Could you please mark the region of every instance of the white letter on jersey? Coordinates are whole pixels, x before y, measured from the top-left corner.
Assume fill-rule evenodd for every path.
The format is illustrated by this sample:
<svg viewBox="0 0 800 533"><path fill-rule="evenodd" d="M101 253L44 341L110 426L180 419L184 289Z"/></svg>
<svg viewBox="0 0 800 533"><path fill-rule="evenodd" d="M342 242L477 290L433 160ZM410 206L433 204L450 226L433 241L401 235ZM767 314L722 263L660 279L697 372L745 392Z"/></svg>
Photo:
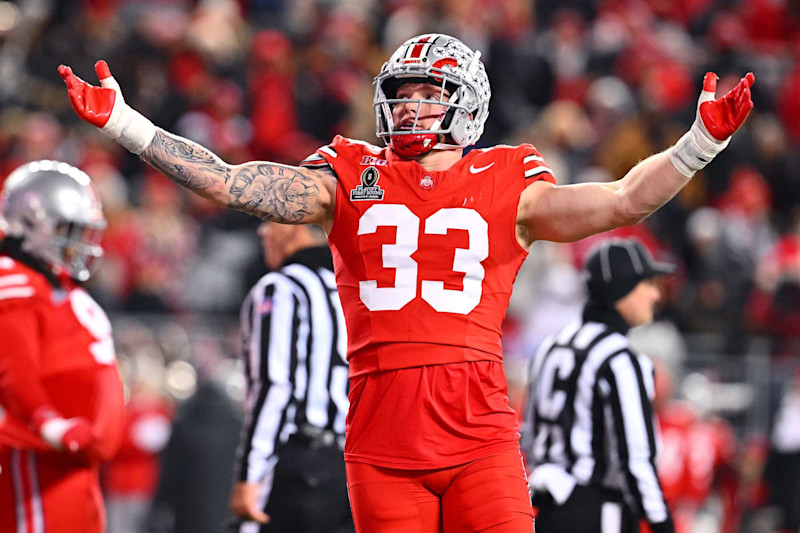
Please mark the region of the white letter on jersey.
<svg viewBox="0 0 800 533"><path fill-rule="evenodd" d="M541 377L535 392L538 405L537 412L544 422L535 438L535 457L548 457L553 461L559 462L563 460L567 438L558 422L566 404L567 394L562 388L556 389L555 384L556 376L562 380L568 379L575 366L575 356L573 351L566 348L555 348L549 355L541 370ZM548 442L550 446L547 450Z"/></svg>
<svg viewBox="0 0 800 533"><path fill-rule="evenodd" d="M575 366L575 357L573 351L566 348L557 348L552 350L545 362L541 371L541 380L537 388L538 410L541 416L553 421L559 417L565 406L567 394L564 390L555 388L556 375L562 380L568 379Z"/></svg>

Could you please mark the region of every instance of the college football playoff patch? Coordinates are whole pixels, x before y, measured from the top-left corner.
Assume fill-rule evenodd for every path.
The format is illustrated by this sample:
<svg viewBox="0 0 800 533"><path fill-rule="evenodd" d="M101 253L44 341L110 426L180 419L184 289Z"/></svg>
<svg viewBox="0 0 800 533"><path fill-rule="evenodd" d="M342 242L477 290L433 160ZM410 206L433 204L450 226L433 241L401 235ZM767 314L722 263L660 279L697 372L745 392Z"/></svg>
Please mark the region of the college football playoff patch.
<svg viewBox="0 0 800 533"><path fill-rule="evenodd" d="M377 184L380 175L378 169L374 166L370 166L363 171L361 175L361 184L351 191L351 201L371 200L372 201L382 201L384 196L384 191Z"/></svg>

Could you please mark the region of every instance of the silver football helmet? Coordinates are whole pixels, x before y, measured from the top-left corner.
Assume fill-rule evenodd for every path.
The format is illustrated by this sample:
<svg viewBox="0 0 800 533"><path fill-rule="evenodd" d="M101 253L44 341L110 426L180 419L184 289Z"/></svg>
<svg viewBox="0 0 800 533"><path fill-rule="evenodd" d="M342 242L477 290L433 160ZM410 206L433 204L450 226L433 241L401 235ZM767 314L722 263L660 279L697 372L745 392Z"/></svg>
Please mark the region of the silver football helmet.
<svg viewBox="0 0 800 533"><path fill-rule="evenodd" d="M483 132L485 122L488 116L491 91L485 68L480 59L480 52L474 52L456 38L442 34L427 34L411 38L398 48L375 79L374 107L376 118L376 134L401 155L409 157L421 155L433 149L452 149L465 147L476 143ZM400 102L417 104L417 112L422 103L445 105L444 111L429 129L419 128L416 117L411 129L401 129L393 123L392 108ZM408 82L424 82L442 86L442 98L446 89L451 92L448 99L429 100L413 99L396 99L396 92L400 85ZM446 142L441 142L441 136L445 136Z"/></svg>
<svg viewBox="0 0 800 533"><path fill-rule="evenodd" d="M14 170L7 179L0 195L0 227L6 235L20 238L24 251L42 260L57 274L65 273L80 281L86 281L94 271L103 252L100 242L106 223L99 197L86 173L66 163L56 161L42 160L26 164Z"/></svg>

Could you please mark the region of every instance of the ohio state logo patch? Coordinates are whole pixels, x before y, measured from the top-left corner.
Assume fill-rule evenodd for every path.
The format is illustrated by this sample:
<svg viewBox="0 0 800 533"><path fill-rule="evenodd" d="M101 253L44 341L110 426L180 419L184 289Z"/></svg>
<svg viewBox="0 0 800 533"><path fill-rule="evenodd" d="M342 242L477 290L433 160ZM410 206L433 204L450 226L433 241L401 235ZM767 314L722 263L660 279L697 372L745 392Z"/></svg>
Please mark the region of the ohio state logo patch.
<svg viewBox="0 0 800 533"><path fill-rule="evenodd" d="M380 175L378 170L375 166L370 166L361 173L361 184L351 191L351 201L360 201L364 200L371 201L382 201L385 193L377 183Z"/></svg>

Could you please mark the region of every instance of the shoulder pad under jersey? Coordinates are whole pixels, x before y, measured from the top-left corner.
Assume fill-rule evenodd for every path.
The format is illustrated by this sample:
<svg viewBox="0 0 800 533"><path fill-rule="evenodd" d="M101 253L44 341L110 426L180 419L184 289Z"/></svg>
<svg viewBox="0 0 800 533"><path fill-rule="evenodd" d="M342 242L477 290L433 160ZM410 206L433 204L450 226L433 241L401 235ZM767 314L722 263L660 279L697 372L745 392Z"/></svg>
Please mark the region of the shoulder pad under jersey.
<svg viewBox="0 0 800 533"><path fill-rule="evenodd" d="M502 144L483 149L476 149L476 165L479 165L480 160L496 161L500 164L519 166L527 184L540 180L545 180L555 184L556 182L552 169L547 165L542 156L533 145L525 143L520 145L514 146Z"/></svg>

